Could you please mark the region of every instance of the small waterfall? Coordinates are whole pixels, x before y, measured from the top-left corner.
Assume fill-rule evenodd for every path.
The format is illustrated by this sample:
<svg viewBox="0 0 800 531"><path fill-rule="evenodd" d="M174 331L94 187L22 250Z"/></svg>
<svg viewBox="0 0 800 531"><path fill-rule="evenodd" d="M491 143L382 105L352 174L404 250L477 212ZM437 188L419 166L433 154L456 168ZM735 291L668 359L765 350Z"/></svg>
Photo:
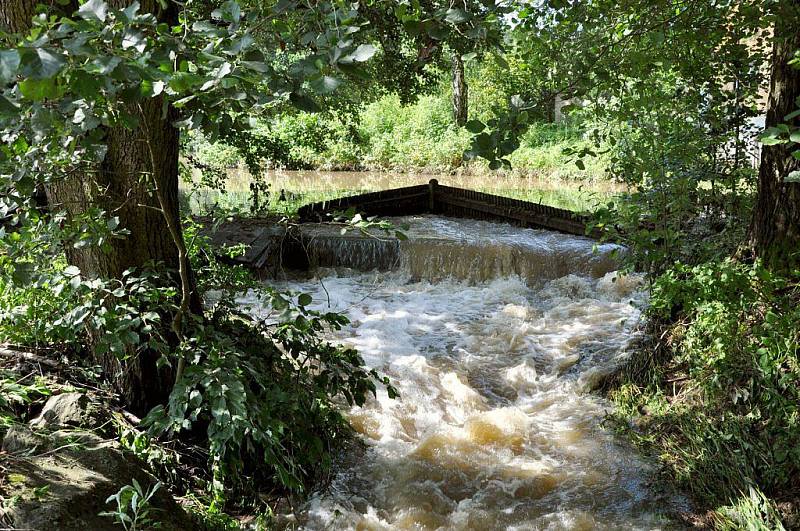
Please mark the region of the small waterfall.
<svg viewBox="0 0 800 531"><path fill-rule="evenodd" d="M311 268L346 268L361 271L379 270L384 271L397 269L402 262L400 240L366 236L358 237L312 237L303 239Z"/></svg>
<svg viewBox="0 0 800 531"><path fill-rule="evenodd" d="M344 235L332 232L330 228L322 227L306 231L303 236L303 243L311 268L347 268L359 271L380 271L401 270L415 280L439 281L448 278L463 280L473 283L516 275L531 285L573 273L600 277L618 267L616 256L623 248L613 245L597 245L590 239L543 230L523 229L504 224L473 220L456 219L425 215L391 220L398 226L408 225L407 240L403 241L375 232L367 234L351 233Z"/></svg>

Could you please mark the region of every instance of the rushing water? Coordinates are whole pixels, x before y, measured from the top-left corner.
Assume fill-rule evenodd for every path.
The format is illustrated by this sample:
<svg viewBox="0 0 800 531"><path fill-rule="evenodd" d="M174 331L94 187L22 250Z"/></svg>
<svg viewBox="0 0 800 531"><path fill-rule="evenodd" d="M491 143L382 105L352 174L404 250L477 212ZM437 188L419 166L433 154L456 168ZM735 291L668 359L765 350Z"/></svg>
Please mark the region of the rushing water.
<svg viewBox="0 0 800 531"><path fill-rule="evenodd" d="M294 526L310 529L653 529L665 526L658 513L659 501L648 486L649 466L601 426L610 404L588 390L623 360L646 297L637 276L618 277L613 270L612 245L597 248L587 239L484 222L418 216L413 218L397 269L388 273L322 270L318 279L287 284L290 289L311 293L317 306L347 313L353 323L335 339L358 348L369 365L390 376L402 397L391 401L383 391L364 407L350 410L349 419L367 445L344 456L329 489L314 495L295 517Z"/></svg>

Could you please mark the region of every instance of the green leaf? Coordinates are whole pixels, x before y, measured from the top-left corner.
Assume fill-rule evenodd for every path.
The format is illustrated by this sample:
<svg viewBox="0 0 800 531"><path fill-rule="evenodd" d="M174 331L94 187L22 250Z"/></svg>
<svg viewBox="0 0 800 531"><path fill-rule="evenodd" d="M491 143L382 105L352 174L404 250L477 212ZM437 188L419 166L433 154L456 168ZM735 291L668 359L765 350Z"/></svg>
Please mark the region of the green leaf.
<svg viewBox="0 0 800 531"><path fill-rule="evenodd" d="M310 85L314 92L321 94L329 94L336 90L341 83L341 81L333 77L324 75L311 80Z"/></svg>
<svg viewBox="0 0 800 531"><path fill-rule="evenodd" d="M313 301L312 296L306 293L303 293L299 295L298 300L298 304L301 306L306 306L310 305Z"/></svg>
<svg viewBox="0 0 800 531"><path fill-rule="evenodd" d="M46 79L26 79L20 82L18 86L23 97L35 101L41 101L48 98L56 98L58 95L58 88L54 80L50 78Z"/></svg>
<svg viewBox="0 0 800 531"><path fill-rule="evenodd" d="M92 64L95 72L103 76L105 76L109 74L115 70L118 65L122 62L122 58L111 56L106 56L104 57L99 57L94 60Z"/></svg>
<svg viewBox="0 0 800 531"><path fill-rule="evenodd" d="M446 39L449 34L449 31L447 27L440 26L440 25L431 24L426 26L426 32L432 39L437 40L442 40Z"/></svg>
<svg viewBox="0 0 800 531"><path fill-rule="evenodd" d="M582 159L578 159L576 161L575 159L575 164L581 171L585 170L585 165Z"/></svg>
<svg viewBox="0 0 800 531"><path fill-rule="evenodd" d="M800 183L800 170L796 170L791 172L784 178L784 182L787 183Z"/></svg>
<svg viewBox="0 0 800 531"><path fill-rule="evenodd" d="M297 108L304 111L309 112L319 112L320 108L314 100L305 95L298 92L292 92L290 95L290 100L293 105Z"/></svg>
<svg viewBox="0 0 800 531"><path fill-rule="evenodd" d="M485 129L485 125L479 120L469 120L465 125L465 127L470 133L477 134L481 132Z"/></svg>
<svg viewBox="0 0 800 531"><path fill-rule="evenodd" d="M251 70L262 73L267 73L270 71L270 67L266 63L257 61L242 61L241 65Z"/></svg>
<svg viewBox="0 0 800 531"><path fill-rule="evenodd" d="M142 53L146 48L146 39L142 33L129 28L124 31L122 42L122 48L125 49L133 48Z"/></svg>
<svg viewBox="0 0 800 531"><path fill-rule="evenodd" d="M779 138L782 132L779 128L771 127L766 129L759 139L762 144L768 146L780 144L785 143L785 139Z"/></svg>
<svg viewBox="0 0 800 531"><path fill-rule="evenodd" d="M13 115L19 113L19 106L2 95L0 95L0 114L9 115Z"/></svg>
<svg viewBox="0 0 800 531"><path fill-rule="evenodd" d="M364 62L368 60L376 53L376 49L373 45L369 44L360 44L356 49L352 55L352 60L356 62Z"/></svg>
<svg viewBox="0 0 800 531"><path fill-rule="evenodd" d="M105 1L101 0L88 0L78 9L77 14L80 17L86 20L96 20L104 23L107 17L108 7Z"/></svg>
<svg viewBox="0 0 800 531"><path fill-rule="evenodd" d="M178 93L183 93L205 81L205 78L196 74L185 72L177 72L169 81L169 88Z"/></svg>
<svg viewBox="0 0 800 531"><path fill-rule="evenodd" d="M791 142L800 143L800 130L795 130L797 131L792 132L789 138Z"/></svg>
<svg viewBox="0 0 800 531"><path fill-rule="evenodd" d="M789 121L799 116L800 116L800 109L798 109L793 112L788 114L784 117L784 121Z"/></svg>
<svg viewBox="0 0 800 531"><path fill-rule="evenodd" d="M777 138L773 136L764 136L760 138L761 143L766 146L770 146L785 143L785 141L781 139Z"/></svg>
<svg viewBox="0 0 800 531"><path fill-rule="evenodd" d="M14 49L10 50L4 50L0 51L0 83L5 84L13 80L16 76L20 61L20 56L18 51Z"/></svg>
<svg viewBox="0 0 800 531"><path fill-rule="evenodd" d="M462 9L456 8L450 8L447 12L445 18L446 21L453 24L461 24L467 22L472 18L471 14Z"/></svg>
<svg viewBox="0 0 800 531"><path fill-rule="evenodd" d="M50 78L54 76L61 70L65 63L64 57L50 50L43 48L36 48L34 49L27 49L22 52L21 61L22 63L21 76L38 79Z"/></svg>

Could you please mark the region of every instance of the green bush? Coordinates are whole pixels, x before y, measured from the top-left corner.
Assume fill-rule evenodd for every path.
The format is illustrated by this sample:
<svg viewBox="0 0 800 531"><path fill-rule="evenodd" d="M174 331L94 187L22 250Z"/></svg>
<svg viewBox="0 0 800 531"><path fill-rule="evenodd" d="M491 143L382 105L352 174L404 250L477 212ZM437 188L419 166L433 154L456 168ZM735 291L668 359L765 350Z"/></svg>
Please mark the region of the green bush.
<svg viewBox="0 0 800 531"><path fill-rule="evenodd" d="M340 328L348 322L343 314L310 311L311 297L306 294L282 293L265 286L241 266L227 266L215 260L209 238L200 234L198 225L189 224L186 229L200 290L216 293L214 304L208 309L205 321L197 322L176 353L188 361L183 378L175 385L167 405L159 406L149 413L144 422L152 436L172 438L176 435L205 431L208 456L214 479L210 488L219 498L228 490L253 496L252 484L273 484L292 491L302 491L330 467L332 452L350 432L349 425L337 406L339 399L351 405L362 405L369 394L376 394L376 382L385 385L391 398L397 394L387 380L364 366L364 361L355 350L334 345L324 339L323 334ZM247 291L256 296L270 312L268 317L257 319L243 313L236 297Z"/></svg>
<svg viewBox="0 0 800 531"><path fill-rule="evenodd" d="M800 270L779 276L758 264L751 265L728 259L692 266L676 265L657 278L652 289L650 313L654 322L675 323L661 336L670 338L670 360L653 364L648 378L631 378L613 394L620 406L620 415L628 421L635 419L641 429L632 435L661 457L679 483L712 507L735 503L741 493L755 487L770 496L787 489L796 488L800 470L800 354Z"/></svg>
<svg viewBox="0 0 800 531"><path fill-rule="evenodd" d="M469 147L469 133L457 127L453 123L449 100L443 95L422 96L413 104L403 107L398 96L390 94L367 106L361 114L358 129L364 152L364 162L366 166L400 170L418 168L440 171L446 171L462 164L464 151Z"/></svg>
<svg viewBox="0 0 800 531"><path fill-rule="evenodd" d="M261 122L251 131L231 134L237 137L235 143L243 147L240 152L224 143L208 145L199 140L192 140L185 145L205 174L232 166L241 158L255 176L266 168L345 170L374 169L410 171L448 172L464 165L464 154L470 147L472 133L454 125L448 83L442 83L437 93L420 96L415 102L404 105L397 94L388 94L364 106L354 115L296 113L281 114ZM583 127L577 125L536 123L522 137L519 148L511 157L513 169L520 174L550 177L559 180L584 180L602 176L608 161L603 157L585 159L586 169L581 171L564 150L579 151L590 146ZM485 118L491 115L490 108L507 105L502 95L484 84L477 83L477 90L471 92L471 116ZM481 170L486 167L483 162L472 162L473 168Z"/></svg>
<svg viewBox="0 0 800 531"><path fill-rule="evenodd" d="M169 335L161 317L174 309L177 294L174 287L164 287L164 267L125 273L121 279L86 279L77 268L48 256L39 246L33 245L29 253L15 257L0 253L0 341L55 351L79 363L93 363L92 353L110 352L122 359L147 350L161 353L161 363L173 364L180 358L186 360L186 371L173 388L167 405L152 410L143 423L150 428L148 442L163 438L174 443L178 436L193 447L192 456L207 456L213 476L208 488L220 500L229 492L255 497L254 484L301 492L330 466L333 449L351 433L347 422L340 410L340 403L360 405L383 384L392 397L396 393L387 380L366 367L357 351L329 343L324 335L347 324L345 315L311 311L309 295L278 292L265 286L243 267L229 266L218 260L208 238L200 233L200 227L188 221L185 232L199 291L210 298L205 314L189 320L183 341ZM32 393L44 392L7 379L0 374L0 428L9 423ZM236 298L249 290L270 310L269 318L257 319L244 313ZM20 264L34 259L39 265L30 282L15 281ZM144 455L148 441L126 441ZM242 252L239 248L228 250L231 255Z"/></svg>

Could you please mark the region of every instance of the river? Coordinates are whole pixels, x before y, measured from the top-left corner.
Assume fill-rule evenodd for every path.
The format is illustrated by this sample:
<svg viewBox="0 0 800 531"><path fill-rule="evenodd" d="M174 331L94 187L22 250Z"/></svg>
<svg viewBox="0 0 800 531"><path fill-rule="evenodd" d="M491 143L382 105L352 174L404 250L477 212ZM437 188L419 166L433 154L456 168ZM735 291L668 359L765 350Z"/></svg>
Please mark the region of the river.
<svg viewBox="0 0 800 531"><path fill-rule="evenodd" d="M619 367L629 352L647 296L640 276L615 273L614 245L599 245L585 238L480 221L421 216L394 220L410 224L400 260L392 271L321 270L313 280L286 282L283 287L312 294L316 307L347 313L353 323L332 339L359 349L367 363L390 377L402 396L392 401L383 391L366 405L348 412L349 419L365 444L342 456L329 488L315 494L289 521L302 529L441 529L445 530L542 529L660 529L670 526L662 513L665 503L649 484L653 468L602 425L611 403L591 391L602 377Z"/></svg>

